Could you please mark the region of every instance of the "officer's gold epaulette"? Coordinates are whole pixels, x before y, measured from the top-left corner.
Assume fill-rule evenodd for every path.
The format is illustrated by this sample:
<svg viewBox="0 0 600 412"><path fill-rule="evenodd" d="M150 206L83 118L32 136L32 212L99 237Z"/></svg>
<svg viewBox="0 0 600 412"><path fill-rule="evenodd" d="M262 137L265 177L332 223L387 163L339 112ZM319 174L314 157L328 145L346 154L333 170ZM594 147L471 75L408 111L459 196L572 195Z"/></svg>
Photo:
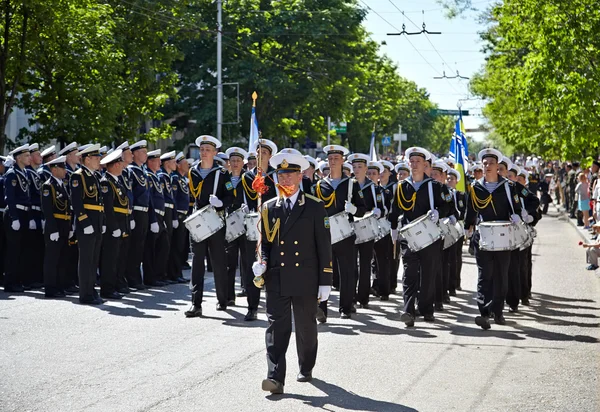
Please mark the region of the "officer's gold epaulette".
<svg viewBox="0 0 600 412"><path fill-rule="evenodd" d="M320 203L324 202L320 199L316 197L309 194L305 193L305 197L306 197L312 200L318 202L322 202Z"/></svg>

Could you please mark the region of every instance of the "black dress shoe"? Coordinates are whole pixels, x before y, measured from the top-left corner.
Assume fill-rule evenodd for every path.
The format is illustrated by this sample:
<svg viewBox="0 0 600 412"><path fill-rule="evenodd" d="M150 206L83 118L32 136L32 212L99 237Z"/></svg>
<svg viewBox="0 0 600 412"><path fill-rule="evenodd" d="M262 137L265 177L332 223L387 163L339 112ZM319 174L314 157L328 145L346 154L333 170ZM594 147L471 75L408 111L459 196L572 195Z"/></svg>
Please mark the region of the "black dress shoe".
<svg viewBox="0 0 600 412"><path fill-rule="evenodd" d="M217 311L225 311L227 309L227 305L221 304L222 303L217 303L216 308Z"/></svg>
<svg viewBox="0 0 600 412"><path fill-rule="evenodd" d="M125 287L117 289L117 292L121 294L127 294L131 293L131 291L128 287Z"/></svg>
<svg viewBox="0 0 600 412"><path fill-rule="evenodd" d="M145 282L146 286L155 287L161 287L166 286L166 283L162 281L158 280L157 281Z"/></svg>
<svg viewBox="0 0 600 412"><path fill-rule="evenodd" d="M244 318L244 321L252 321L257 320L257 311L255 310L248 310L248 311Z"/></svg>
<svg viewBox="0 0 600 412"><path fill-rule="evenodd" d="M139 284L135 285L129 286L129 288L135 291L141 291L146 289L146 286L143 284Z"/></svg>
<svg viewBox="0 0 600 412"><path fill-rule="evenodd" d="M442 303L435 303L435 307L434 305L435 311L444 311L444 308Z"/></svg>
<svg viewBox="0 0 600 412"><path fill-rule="evenodd" d="M72 285L74 286L70 286L64 289L66 295L78 294L79 293L79 289L78 286Z"/></svg>
<svg viewBox="0 0 600 412"><path fill-rule="evenodd" d="M298 381L296 382L308 382L312 381L312 374L311 372L305 373L300 372L297 376L296 380Z"/></svg>
<svg viewBox="0 0 600 412"><path fill-rule="evenodd" d="M523 298L521 301L522 305L527 306L531 305L530 304L530 303L528 298Z"/></svg>
<svg viewBox="0 0 600 412"><path fill-rule="evenodd" d="M357 310L355 305L353 304L350 309L350 313L357 313Z"/></svg>
<svg viewBox="0 0 600 412"><path fill-rule="evenodd" d="M326 323L327 320L327 316L326 316L324 311L319 307L317 307L317 309L316 320L320 323Z"/></svg>
<svg viewBox="0 0 600 412"><path fill-rule="evenodd" d="M456 291L454 290L450 290L449 292L449 296L455 297L456 295ZM449 303L448 301L447 303Z"/></svg>
<svg viewBox="0 0 600 412"><path fill-rule="evenodd" d="M227 306L235 306L235 299L230 299L229 301L228 299Z"/></svg>
<svg viewBox="0 0 600 412"><path fill-rule="evenodd" d="M428 315L424 315L424 321L430 323L435 321L435 318L433 314L426 314Z"/></svg>
<svg viewBox="0 0 600 412"><path fill-rule="evenodd" d="M414 325L414 316L407 312L405 312L401 315L400 320L401 322L405 323L405 326L408 327L413 327Z"/></svg>
<svg viewBox="0 0 600 412"><path fill-rule="evenodd" d="M358 304L359 308L365 309L369 309L369 304L367 303L360 303Z"/></svg>
<svg viewBox="0 0 600 412"><path fill-rule="evenodd" d="M458 291L462 291L462 288L459 286L457 286L456 289Z"/></svg>
<svg viewBox="0 0 600 412"><path fill-rule="evenodd" d="M271 392L271 394L283 394L283 384L273 379L264 379L262 382L262 390L265 391Z"/></svg>
<svg viewBox="0 0 600 412"><path fill-rule="evenodd" d="M475 319L475 323L479 326L484 330L487 330L491 328L491 325L487 316L477 316Z"/></svg>
<svg viewBox="0 0 600 412"><path fill-rule="evenodd" d="M381 301L389 301L389 296L387 295L381 295L380 298Z"/></svg>
<svg viewBox="0 0 600 412"><path fill-rule="evenodd" d="M177 279L178 283L188 283L189 281L189 279L187 279L182 276Z"/></svg>
<svg viewBox="0 0 600 412"><path fill-rule="evenodd" d="M191 265L186 261L182 266L182 269L186 270L187 269L191 269Z"/></svg>
<svg viewBox="0 0 600 412"><path fill-rule="evenodd" d="M511 313L515 313L518 312L518 307L516 306L510 306L509 308L509 312Z"/></svg>
<svg viewBox="0 0 600 412"><path fill-rule="evenodd" d="M247 295L247 293L245 289L243 289L235 295L237 296L235 297L246 297Z"/></svg>
<svg viewBox="0 0 600 412"><path fill-rule="evenodd" d="M66 294L64 292L60 291L52 293L47 293L45 294L45 298L61 298L66 297Z"/></svg>
<svg viewBox="0 0 600 412"><path fill-rule="evenodd" d="M90 296L85 296L87 297L79 298L79 304L95 305L99 305L105 303L103 302L105 301L98 297Z"/></svg>
<svg viewBox="0 0 600 412"><path fill-rule="evenodd" d="M168 285L176 284L178 283L177 280L169 279L165 279L167 280L162 281Z"/></svg>
<svg viewBox="0 0 600 412"><path fill-rule="evenodd" d="M392 289L391 291L390 289L390 294L398 295L396 294L398 294L396 289Z"/></svg>
<svg viewBox="0 0 600 412"><path fill-rule="evenodd" d="M447 304L451 303L450 297L447 295L443 297L443 303Z"/></svg>
<svg viewBox="0 0 600 412"><path fill-rule="evenodd" d="M13 286L5 286L4 288L4 292L9 293L21 293L25 291L24 287L20 285L15 285Z"/></svg>
<svg viewBox="0 0 600 412"><path fill-rule="evenodd" d="M345 312L341 312L341 316L340 314L341 319L350 319L351 317L351 313Z"/></svg>
<svg viewBox="0 0 600 412"><path fill-rule="evenodd" d="M189 318L194 317L201 317L202 315L202 307L200 306L193 305L185 312L185 316Z"/></svg>
<svg viewBox="0 0 600 412"><path fill-rule="evenodd" d="M503 315L501 314L499 315L494 315L494 322L499 325L506 325L506 321Z"/></svg>
<svg viewBox="0 0 600 412"><path fill-rule="evenodd" d="M44 286L44 284L39 282L35 282L29 285L30 290L31 289L36 290L42 289Z"/></svg>
<svg viewBox="0 0 600 412"><path fill-rule="evenodd" d="M108 299L113 299L118 300L122 299L123 296L119 293L115 291L114 292L108 293L102 293L99 295L103 298Z"/></svg>
<svg viewBox="0 0 600 412"><path fill-rule="evenodd" d="M417 317L421 316L420 310L418 308L416 309L415 310L415 315L413 316Z"/></svg>

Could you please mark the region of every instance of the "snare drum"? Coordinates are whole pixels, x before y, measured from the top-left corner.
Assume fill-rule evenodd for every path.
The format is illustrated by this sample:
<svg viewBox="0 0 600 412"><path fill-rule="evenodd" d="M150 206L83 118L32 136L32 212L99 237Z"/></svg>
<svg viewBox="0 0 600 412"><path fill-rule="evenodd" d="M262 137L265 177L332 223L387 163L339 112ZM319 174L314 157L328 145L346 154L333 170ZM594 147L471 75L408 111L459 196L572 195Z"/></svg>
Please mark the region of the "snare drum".
<svg viewBox="0 0 600 412"><path fill-rule="evenodd" d="M444 250L455 244L461 236L461 232L459 229L458 221L453 225L449 218L445 218L440 221L439 225L444 237L444 244L443 248Z"/></svg>
<svg viewBox="0 0 600 412"><path fill-rule="evenodd" d="M378 223L379 229L378 234L375 240L378 241L384 238L385 236L390 235L391 231L391 222L385 217L381 217L383 218L378 219Z"/></svg>
<svg viewBox="0 0 600 412"><path fill-rule="evenodd" d="M225 238L228 243L231 242L246 233L246 229L244 223L245 214L242 209L238 209L227 216L226 221L226 233Z"/></svg>
<svg viewBox="0 0 600 412"><path fill-rule="evenodd" d="M344 211L330 217L329 219L330 225L331 241L332 245L353 235L354 233L354 229L348 219L348 214Z"/></svg>
<svg viewBox="0 0 600 412"><path fill-rule="evenodd" d="M208 205L193 213L191 216L184 220L184 223L190 233L192 240L197 243L201 242L220 230L224 227L224 221L219 215L214 207L210 205Z"/></svg>
<svg viewBox="0 0 600 412"><path fill-rule="evenodd" d="M518 222L520 223L514 224L513 237L513 242L515 246L520 248L523 245L528 242L529 238L529 232L527 224L523 222Z"/></svg>
<svg viewBox="0 0 600 412"><path fill-rule="evenodd" d="M259 222L260 218L259 213L250 213L245 215L244 222L246 230L246 236L247 240L256 242L259 240L260 234L258 227Z"/></svg>
<svg viewBox="0 0 600 412"><path fill-rule="evenodd" d="M424 215L405 226L399 231L402 236L407 242L410 249L414 252L421 250L429 246L441 238L442 234L440 227L430 219L429 215Z"/></svg>
<svg viewBox="0 0 600 412"><path fill-rule="evenodd" d="M355 244L360 244L375 240L379 233L379 229L377 217L372 213L370 213L361 218L355 218L352 224L356 237Z"/></svg>
<svg viewBox="0 0 600 412"><path fill-rule="evenodd" d="M515 225L510 222L502 221L498 221L494 222L483 222L478 225L477 229L480 235L479 246L480 250L489 251L507 251L514 250L517 246L515 243L515 236L513 233L515 229Z"/></svg>

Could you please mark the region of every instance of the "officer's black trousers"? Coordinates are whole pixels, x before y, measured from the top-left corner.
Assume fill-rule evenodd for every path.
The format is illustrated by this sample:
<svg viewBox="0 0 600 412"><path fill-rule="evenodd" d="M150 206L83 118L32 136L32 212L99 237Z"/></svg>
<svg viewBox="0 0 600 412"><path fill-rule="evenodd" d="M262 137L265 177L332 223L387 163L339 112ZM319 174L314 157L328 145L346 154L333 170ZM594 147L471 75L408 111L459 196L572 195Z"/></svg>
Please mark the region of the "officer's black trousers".
<svg viewBox="0 0 600 412"><path fill-rule="evenodd" d="M245 277L245 286L247 295L248 309L251 310L257 310L260 300L260 289L255 286L253 281L254 277L254 274L252 270L252 264L257 260L256 253L257 242L246 240L245 249L246 259L242 261L242 267L245 263L246 266L243 272Z"/></svg>
<svg viewBox="0 0 600 412"><path fill-rule="evenodd" d="M248 266L246 261L247 255L245 248L247 242L244 234L231 242L228 242L226 246L227 266L227 300L235 300L235 279L236 271L239 265L240 271L240 278L244 278L247 266Z"/></svg>
<svg viewBox="0 0 600 412"><path fill-rule="evenodd" d="M387 235L374 244L374 249L377 278L377 285L380 296L389 296L390 292L391 283L390 279L392 263L392 247L391 236Z"/></svg>
<svg viewBox="0 0 600 412"><path fill-rule="evenodd" d="M519 249L510 251L510 260L507 281L508 279L506 298L506 304L510 307L517 307L521 296L521 262L520 260L522 255Z"/></svg>
<svg viewBox="0 0 600 412"><path fill-rule="evenodd" d="M444 251L448 251L449 255L448 259L448 277L447 275L448 283L448 291L454 293L458 282L458 275L457 271L458 269L458 265L457 258L458 260L457 250L462 244L462 237L461 239Z"/></svg>
<svg viewBox="0 0 600 412"><path fill-rule="evenodd" d="M169 246L166 229L164 223L164 216L157 214L156 217L159 228L159 233L154 233L150 230L148 231L144 249L143 261L144 279L144 283L152 283L166 279L166 269L169 250Z"/></svg>
<svg viewBox="0 0 600 412"><path fill-rule="evenodd" d="M266 295L266 309L269 325L266 331L266 341L268 372L267 377L285 384L286 366L285 355L288 347L292 329L292 305L296 337L296 342L300 372L304 374L311 373L316 361L318 344L317 337L317 327L316 320L317 302L314 295L304 296L282 296L277 292L269 291Z"/></svg>
<svg viewBox="0 0 600 412"><path fill-rule="evenodd" d="M227 307L227 273L225 243L225 228L222 228L207 239L198 243L192 241L192 246L193 254L191 287L192 303L197 306L202 305L204 287L205 265L205 258L209 253L213 268L215 286L218 303Z"/></svg>
<svg viewBox="0 0 600 412"><path fill-rule="evenodd" d="M494 252L488 251L481 251L477 242L475 245L475 253L478 269L477 302L481 316L501 315L503 310L507 289L508 272L510 263L511 251L498 251Z"/></svg>
<svg viewBox="0 0 600 412"><path fill-rule="evenodd" d="M118 277L118 268L119 254L123 241L122 236L115 238L107 231L103 236L101 257L100 276L101 294L110 294L117 291L118 288L121 287Z"/></svg>
<svg viewBox="0 0 600 412"><path fill-rule="evenodd" d="M128 286L127 275L126 277L127 271L128 258L131 240L131 235L127 233L127 236L122 238L119 247L119 251L117 261L117 288L120 289L124 288ZM127 224L129 225L129 220Z"/></svg>
<svg viewBox="0 0 600 412"><path fill-rule="evenodd" d="M127 265L127 270L126 275L129 286L135 286L143 284L141 270L140 268L144 253L146 240L149 229L149 220L148 213L134 210L132 216L135 222L135 227L131 232Z"/></svg>
<svg viewBox="0 0 600 412"><path fill-rule="evenodd" d="M390 284L391 290L396 290L398 286L398 275L401 267L400 266L401 247L399 241L396 241L396 245L392 244L391 248L393 257L391 264L390 280ZM404 276L400 276L401 279Z"/></svg>
<svg viewBox="0 0 600 412"><path fill-rule="evenodd" d="M98 231L94 231L94 233L86 235L79 231L77 235L78 236L79 258L78 266L79 284L79 299L87 299L96 297L96 293L94 288L96 280L97 271L99 264L102 239L102 234Z"/></svg>
<svg viewBox="0 0 600 412"><path fill-rule="evenodd" d="M439 265L435 264L441 260L441 244L442 240L438 240L431 245L419 251L415 252L410 250L406 241L400 241L404 270L403 285L404 311L414 316L415 312L415 301L418 296L418 306L419 310L422 315L432 315L434 311L433 305L434 301L435 283L436 270Z"/></svg>
<svg viewBox="0 0 600 412"><path fill-rule="evenodd" d="M68 236L70 229L70 221L58 222L58 229L59 237L57 241L50 241L50 233L44 233L45 243L45 253L43 261L43 273L45 293L47 295L55 294L60 291L64 291L66 287L71 286L71 281L69 280L66 266L68 254Z"/></svg>
<svg viewBox="0 0 600 412"><path fill-rule="evenodd" d="M333 263L337 262L339 270L339 289L340 293L339 312L350 313L355 295L356 291L356 281L355 276L356 260L354 244L355 240L354 235L332 245ZM368 264L370 267L370 260Z"/></svg>
<svg viewBox="0 0 600 412"><path fill-rule="evenodd" d="M12 221L7 211L4 215L4 228L7 240L5 263L5 272L4 287L9 288L22 285L25 277L24 267L26 266L21 263L27 261L26 250L26 232L28 228L24 226L22 222L19 230L15 232L12 228Z"/></svg>
<svg viewBox="0 0 600 412"><path fill-rule="evenodd" d="M359 261L358 267L355 266L355 277L357 274L358 286L358 292L356 296L357 301L361 304L368 304L371 286L371 264L373 256L374 241L369 241L367 242L355 245L355 253L358 255Z"/></svg>
<svg viewBox="0 0 600 412"><path fill-rule="evenodd" d="M182 269L184 260L183 257L185 253L186 258L189 253L185 249L187 231L183 222L184 220L183 214L181 217L178 216L173 219L178 221L178 227L173 229L171 240L170 250L168 262L168 279L175 280L183 276L182 273Z"/></svg>
<svg viewBox="0 0 600 412"><path fill-rule="evenodd" d="M435 289L435 303L443 303L443 298L448 295L449 285L449 277L451 254L451 247L443 250L443 239L440 246L442 247L441 254L442 258L440 262L440 266L437 272L436 284Z"/></svg>
<svg viewBox="0 0 600 412"><path fill-rule="evenodd" d="M67 275L69 282L69 286L78 285L79 281L78 274L79 250L77 239L77 233L73 233L75 234L70 238L68 242L67 261Z"/></svg>
<svg viewBox="0 0 600 412"><path fill-rule="evenodd" d="M29 255L37 257L34 259L29 259L24 262L26 267L26 276L23 280L24 284L29 285L33 283L43 283L44 279L43 277L44 259L44 235L41 227L37 227L35 230L31 230L26 227L25 230L25 235L27 244L27 248Z"/></svg>
<svg viewBox="0 0 600 412"><path fill-rule="evenodd" d="M455 288L457 289L461 287L461 274L463 261L462 259L463 249L463 245L464 239L461 237L459 241L457 242L455 246L456 258L456 278Z"/></svg>
<svg viewBox="0 0 600 412"><path fill-rule="evenodd" d="M532 246L531 246L520 252L520 270L521 292L520 299L527 299L531 292L532 270Z"/></svg>

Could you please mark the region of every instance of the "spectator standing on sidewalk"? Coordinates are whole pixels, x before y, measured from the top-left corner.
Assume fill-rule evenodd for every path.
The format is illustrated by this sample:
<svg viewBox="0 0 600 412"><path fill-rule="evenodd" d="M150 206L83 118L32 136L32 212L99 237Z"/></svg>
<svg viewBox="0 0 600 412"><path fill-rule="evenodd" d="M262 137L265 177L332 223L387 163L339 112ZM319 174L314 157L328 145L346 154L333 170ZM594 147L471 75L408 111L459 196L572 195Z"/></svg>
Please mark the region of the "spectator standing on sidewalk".
<svg viewBox="0 0 600 412"><path fill-rule="evenodd" d="M578 173L577 178L579 183L575 186L575 194L577 198L578 203L577 210L582 212L583 223L584 229L590 229L589 222L590 199L589 194L589 185L587 177L585 173Z"/></svg>

